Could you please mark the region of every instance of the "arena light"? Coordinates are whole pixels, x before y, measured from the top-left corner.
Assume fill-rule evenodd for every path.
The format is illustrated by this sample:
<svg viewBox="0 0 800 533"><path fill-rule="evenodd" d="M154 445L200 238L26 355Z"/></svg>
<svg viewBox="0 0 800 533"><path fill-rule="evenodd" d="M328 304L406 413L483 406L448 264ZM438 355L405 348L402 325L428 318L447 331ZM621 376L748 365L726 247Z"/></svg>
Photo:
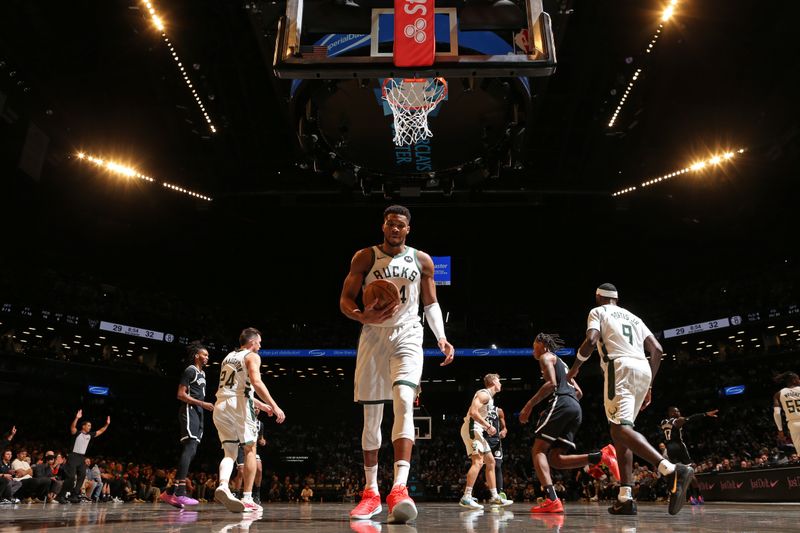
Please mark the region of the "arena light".
<svg viewBox="0 0 800 533"><path fill-rule="evenodd" d="M77 161L89 162L110 172L119 175L130 178L134 178L153 183L155 183L156 179L142 173L136 169L125 164L116 161L103 159L81 151L76 154ZM170 189L204 201L214 201L211 197L179 186L165 181L161 182L162 187Z"/></svg>
<svg viewBox="0 0 800 533"><path fill-rule="evenodd" d="M664 24L673 16L678 0L671 0L662 13L660 22L656 30L650 39L645 50L645 54L650 54L653 50L664 28ZM614 126L636 82L641 76L643 68L637 68L622 95L608 123L609 128Z"/></svg>
<svg viewBox="0 0 800 533"><path fill-rule="evenodd" d="M698 172L708 167L721 165L729 162L734 158L735 153L731 151L727 151L721 154L717 154L713 155L707 159L693 162L689 166L640 183L641 188L649 187L691 172ZM613 193L612 197L620 196L637 190L637 186L632 186ZM741 148L735 151L740 154L745 152L745 148Z"/></svg>
<svg viewBox="0 0 800 533"><path fill-rule="evenodd" d="M162 18L158 14L155 8L150 0L141 0L150 14L151 20L154 26L161 34L163 40L167 46L171 56L175 62L181 76L184 82L188 88L207 124L212 134L218 131L217 130L202 100L194 87L188 74L173 44L170 40L166 33L166 27Z"/></svg>

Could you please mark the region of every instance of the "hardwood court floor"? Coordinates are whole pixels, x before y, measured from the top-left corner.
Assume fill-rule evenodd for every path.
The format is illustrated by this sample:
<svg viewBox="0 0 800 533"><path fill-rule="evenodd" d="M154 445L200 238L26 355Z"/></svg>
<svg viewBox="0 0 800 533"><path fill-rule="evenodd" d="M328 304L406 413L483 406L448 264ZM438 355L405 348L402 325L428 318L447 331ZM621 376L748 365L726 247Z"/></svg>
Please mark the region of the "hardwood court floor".
<svg viewBox="0 0 800 533"><path fill-rule="evenodd" d="M418 503L419 517L413 525L386 525L386 511L377 516L379 520L352 522L347 518L351 504L325 503L297 504L266 504L262 515L248 517L231 513L216 504L202 504L191 510L176 510L164 504L107 504L39 504L3 505L0 509L0 532L7 533L35 530L52 532L59 531L142 533L148 532L171 533L311 532L400 533L440 533L451 532L482 533L599 531L627 533L644 532L787 532L800 530L800 505L784 504L736 504L710 503L700 507L685 506L678 516L669 516L665 504L640 504L638 517L611 516L606 512L607 504L568 503L565 515L532 516L529 511L530 505L519 503L502 510L467 511L454 503Z"/></svg>

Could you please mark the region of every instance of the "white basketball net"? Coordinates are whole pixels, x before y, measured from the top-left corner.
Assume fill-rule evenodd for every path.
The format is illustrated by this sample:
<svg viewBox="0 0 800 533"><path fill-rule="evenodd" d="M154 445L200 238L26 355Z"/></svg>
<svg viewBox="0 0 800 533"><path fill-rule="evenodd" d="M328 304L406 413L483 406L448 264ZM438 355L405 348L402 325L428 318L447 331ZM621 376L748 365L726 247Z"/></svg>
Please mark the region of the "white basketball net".
<svg viewBox="0 0 800 533"><path fill-rule="evenodd" d="M382 97L390 106L394 119L394 134L393 141L398 146L407 146L433 136L428 126L428 114L447 96L447 82L442 78L414 79L388 78L383 82Z"/></svg>

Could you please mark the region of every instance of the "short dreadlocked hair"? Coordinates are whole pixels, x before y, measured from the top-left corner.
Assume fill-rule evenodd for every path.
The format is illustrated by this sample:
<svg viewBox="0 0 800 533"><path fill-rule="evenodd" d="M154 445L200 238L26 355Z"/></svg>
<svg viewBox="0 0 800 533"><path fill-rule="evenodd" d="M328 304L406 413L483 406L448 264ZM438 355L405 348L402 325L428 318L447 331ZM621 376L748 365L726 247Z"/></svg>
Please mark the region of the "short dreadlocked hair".
<svg viewBox="0 0 800 533"><path fill-rule="evenodd" d="M798 378L798 374L791 371L781 373L773 378L775 382L782 385L787 386L793 382L794 380Z"/></svg>
<svg viewBox="0 0 800 533"><path fill-rule="evenodd" d="M198 352L203 351L208 352L207 348L199 341L194 341L186 347L186 359L189 364L193 364L196 356Z"/></svg>
<svg viewBox="0 0 800 533"><path fill-rule="evenodd" d="M564 347L564 341L555 333L549 333L540 333L536 335L535 341L543 343L549 352L555 353L559 349Z"/></svg>

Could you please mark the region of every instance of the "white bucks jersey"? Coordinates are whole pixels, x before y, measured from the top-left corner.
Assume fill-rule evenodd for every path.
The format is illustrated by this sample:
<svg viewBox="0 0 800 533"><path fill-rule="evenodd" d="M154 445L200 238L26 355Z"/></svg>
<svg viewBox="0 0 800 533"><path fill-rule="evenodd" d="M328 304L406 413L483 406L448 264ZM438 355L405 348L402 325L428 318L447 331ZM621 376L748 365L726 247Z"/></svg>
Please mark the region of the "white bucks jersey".
<svg viewBox="0 0 800 533"><path fill-rule="evenodd" d="M237 352L232 352L226 356L221 365L220 372L220 380L217 392L217 399L235 397L253 397L253 392L244 360L250 349Z"/></svg>
<svg viewBox="0 0 800 533"><path fill-rule="evenodd" d="M378 279L384 279L390 281L398 287L400 294L400 305L398 311L391 317L382 323L376 325L382 327L394 327L406 323L419 321L419 304L420 282L422 275L421 268L417 259L417 250L407 246L405 251L395 256L386 255L379 247L372 247L374 262L364 280L364 286Z"/></svg>
<svg viewBox="0 0 800 533"><path fill-rule="evenodd" d="M491 391L487 389L481 389L475 393L473 400L481 392L486 393L489 397L488 403L482 405L479 409L479 414L483 419L488 421L491 413L495 412L495 408ZM475 431L482 431L485 429L476 423L479 422L470 418L469 413L468 413L464 420L470 422L470 430Z"/></svg>
<svg viewBox="0 0 800 533"><path fill-rule="evenodd" d="M795 422L800 422L800 386L790 388L782 388L779 394L780 404L784 411L788 423Z"/></svg>
<svg viewBox="0 0 800 533"><path fill-rule="evenodd" d="M644 340L652 334L642 320L632 313L625 309L614 305L604 305L592 309L589 315L587 323L587 330L594 329L599 330L600 336L597 345L598 350L604 361L612 360L621 357L631 357L641 359L646 359L644 351Z"/></svg>

